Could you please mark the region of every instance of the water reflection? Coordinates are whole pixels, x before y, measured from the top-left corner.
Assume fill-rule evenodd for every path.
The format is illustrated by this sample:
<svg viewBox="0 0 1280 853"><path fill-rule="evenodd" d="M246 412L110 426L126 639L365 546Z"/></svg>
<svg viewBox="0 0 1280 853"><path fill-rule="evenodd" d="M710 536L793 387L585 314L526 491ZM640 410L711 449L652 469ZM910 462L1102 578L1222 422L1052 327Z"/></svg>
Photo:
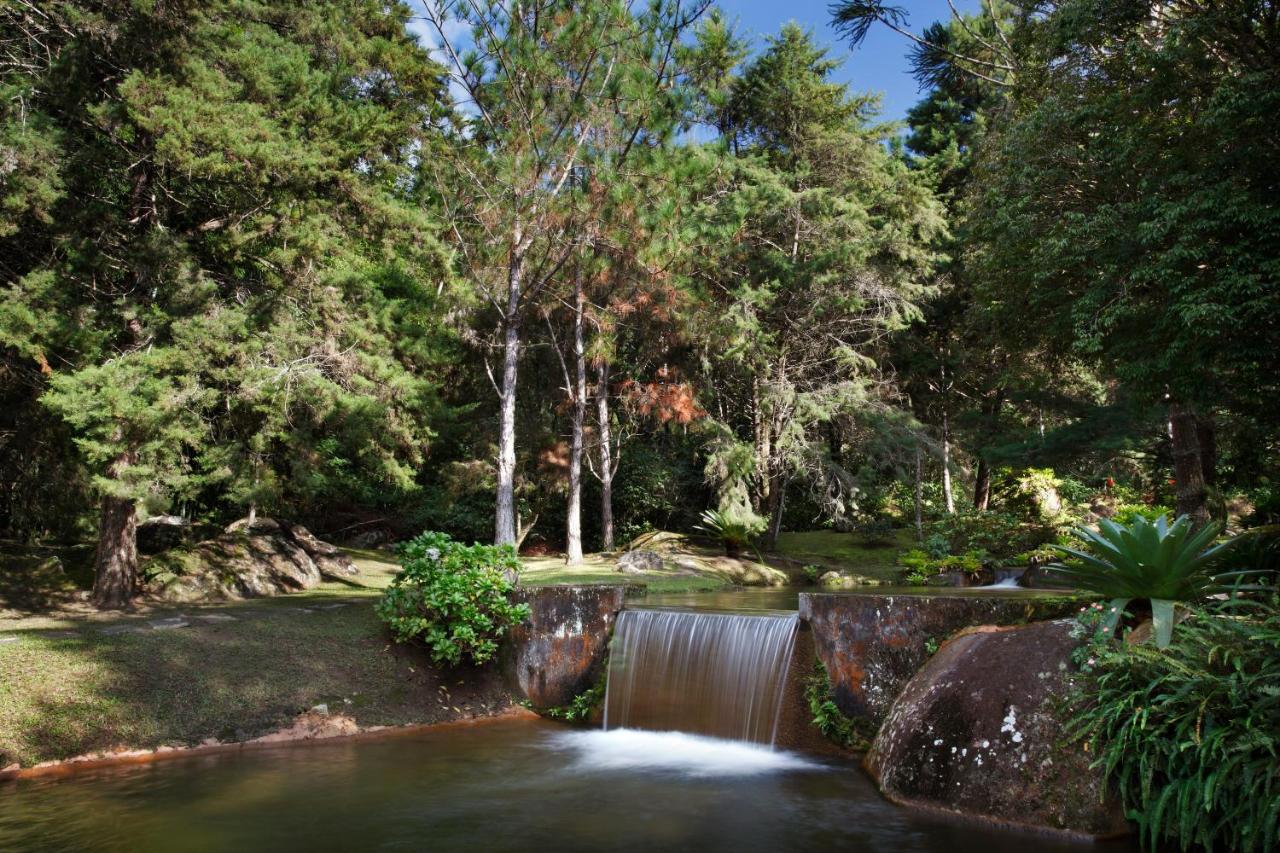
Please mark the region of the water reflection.
<svg viewBox="0 0 1280 853"><path fill-rule="evenodd" d="M696 773L624 762L610 768L609 751L642 755L646 750L604 737L543 722L509 721L378 740L275 748L92 772L63 781L35 780L0 786L0 849L10 853L26 851L348 851L365 850L494 851L732 851L736 853L831 850L1012 853L1099 850L1043 837L955 823L894 807L880 798L868 779L850 762L833 763L754 749L743 744L703 743L700 761L721 763L726 772L761 754L770 758L751 772ZM682 734L646 751L695 758Z"/></svg>

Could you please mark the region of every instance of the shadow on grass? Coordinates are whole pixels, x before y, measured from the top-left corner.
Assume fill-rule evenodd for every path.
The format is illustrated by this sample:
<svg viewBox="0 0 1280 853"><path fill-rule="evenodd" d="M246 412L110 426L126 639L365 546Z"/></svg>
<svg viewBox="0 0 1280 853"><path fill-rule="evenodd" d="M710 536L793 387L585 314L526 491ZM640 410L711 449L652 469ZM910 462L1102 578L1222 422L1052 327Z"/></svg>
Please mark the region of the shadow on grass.
<svg viewBox="0 0 1280 853"><path fill-rule="evenodd" d="M66 603L78 590L92 588L93 545L50 546L21 544L9 541L0 541L0 608L26 613L44 612Z"/></svg>

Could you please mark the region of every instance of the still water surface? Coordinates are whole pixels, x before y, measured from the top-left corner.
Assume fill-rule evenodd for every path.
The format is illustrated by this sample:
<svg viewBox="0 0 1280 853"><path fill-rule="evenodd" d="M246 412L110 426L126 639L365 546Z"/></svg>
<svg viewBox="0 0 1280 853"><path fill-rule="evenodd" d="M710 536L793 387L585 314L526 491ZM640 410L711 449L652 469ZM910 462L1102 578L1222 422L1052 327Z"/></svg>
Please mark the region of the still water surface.
<svg viewBox="0 0 1280 853"><path fill-rule="evenodd" d="M852 762L829 762L748 745L676 733L576 730L541 721L512 720L374 740L293 746L174 760L138 767L93 771L68 779L0 783L0 851L183 851L466 851L470 853L608 851L840 851L1025 853L1031 851L1084 853L1104 849L929 817L886 803Z"/></svg>

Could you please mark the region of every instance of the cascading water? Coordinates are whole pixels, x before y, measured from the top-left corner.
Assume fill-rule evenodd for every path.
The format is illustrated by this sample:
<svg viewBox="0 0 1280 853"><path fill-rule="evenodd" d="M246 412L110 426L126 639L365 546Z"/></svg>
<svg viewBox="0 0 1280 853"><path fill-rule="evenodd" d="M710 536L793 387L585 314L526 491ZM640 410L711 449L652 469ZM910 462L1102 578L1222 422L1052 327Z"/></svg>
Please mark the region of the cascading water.
<svg viewBox="0 0 1280 853"><path fill-rule="evenodd" d="M797 614L741 614L638 609L623 611L619 616L611 648L605 703L604 729L632 728L693 733L769 745L774 743L798 622Z"/></svg>

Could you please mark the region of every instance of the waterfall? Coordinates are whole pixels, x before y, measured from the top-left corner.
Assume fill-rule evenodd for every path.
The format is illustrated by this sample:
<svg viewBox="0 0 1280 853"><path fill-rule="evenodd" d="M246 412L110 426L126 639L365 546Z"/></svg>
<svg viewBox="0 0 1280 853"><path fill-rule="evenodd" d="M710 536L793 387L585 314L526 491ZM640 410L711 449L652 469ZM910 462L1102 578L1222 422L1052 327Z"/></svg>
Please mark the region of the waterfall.
<svg viewBox="0 0 1280 853"><path fill-rule="evenodd" d="M745 614L638 609L621 611L611 646L603 728L633 728L694 733L773 745L798 623L797 614Z"/></svg>

